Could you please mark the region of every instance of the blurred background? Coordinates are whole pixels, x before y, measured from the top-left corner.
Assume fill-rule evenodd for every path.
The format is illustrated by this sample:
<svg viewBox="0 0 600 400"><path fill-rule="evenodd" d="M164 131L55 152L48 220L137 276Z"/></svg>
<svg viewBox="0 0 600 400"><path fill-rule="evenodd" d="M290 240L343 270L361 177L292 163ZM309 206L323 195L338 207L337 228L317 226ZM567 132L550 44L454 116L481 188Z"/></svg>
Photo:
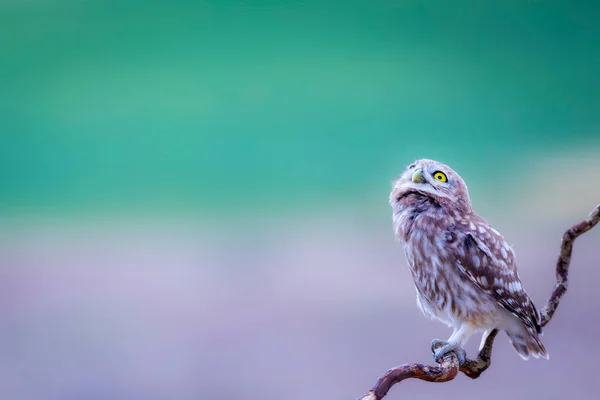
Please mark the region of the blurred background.
<svg viewBox="0 0 600 400"><path fill-rule="evenodd" d="M450 337L450 329L421 316L401 247L394 241L388 197L392 180L413 160L424 157L446 162L466 179L474 206L514 246L525 287L541 309L553 285L555 260L563 230L586 216L600 200L600 9L596 3L579 1L414 1L410 0L268 1L4 0L0 2L0 398L12 400L63 399L352 399L363 395L387 368L405 362L431 362L430 339ZM543 338L552 358L522 362L501 333L494 351L494 365L476 382L462 376L443 386L411 380L393 388L388 399L441 396L464 399L593 398L597 392L600 262L600 227L576 241L569 291ZM474 338L467 349L473 355L480 339Z"/></svg>

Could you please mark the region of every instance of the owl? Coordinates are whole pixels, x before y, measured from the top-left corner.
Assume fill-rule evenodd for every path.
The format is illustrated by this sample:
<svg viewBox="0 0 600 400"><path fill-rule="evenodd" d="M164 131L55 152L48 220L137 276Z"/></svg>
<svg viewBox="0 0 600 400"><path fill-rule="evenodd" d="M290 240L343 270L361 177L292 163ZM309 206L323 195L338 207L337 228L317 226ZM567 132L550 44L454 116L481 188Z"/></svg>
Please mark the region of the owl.
<svg viewBox="0 0 600 400"><path fill-rule="evenodd" d="M421 159L408 166L394 184L390 196L390 203L393 210L393 224L396 237L402 244L417 293L417 304L425 315L442 322L455 329L447 341L434 340L432 344L436 361L452 350L456 353L461 361L465 358L463 347L475 332L483 332L481 347L492 329L500 329L506 332L513 347L522 358L527 359L531 356L548 358L548 354L540 338L541 330L539 313L523 287L516 266L514 253L501 234L494 229L481 217L473 211L466 184L460 176L448 166L433 160Z"/></svg>

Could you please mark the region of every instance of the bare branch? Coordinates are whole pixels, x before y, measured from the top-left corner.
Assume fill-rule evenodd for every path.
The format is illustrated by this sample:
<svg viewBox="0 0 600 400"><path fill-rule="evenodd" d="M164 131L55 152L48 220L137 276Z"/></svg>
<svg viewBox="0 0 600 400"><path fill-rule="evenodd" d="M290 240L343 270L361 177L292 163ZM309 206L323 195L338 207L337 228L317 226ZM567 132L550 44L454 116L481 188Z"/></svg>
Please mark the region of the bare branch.
<svg viewBox="0 0 600 400"><path fill-rule="evenodd" d="M552 318L557 308L562 297L566 292L568 285L568 275L574 241L577 237L593 228L600 220L600 203L588 216L587 218L579 223L574 225L565 232L562 239L561 250L557 261L556 272L556 276L557 282L551 295L546 304L541 312L541 326L545 326Z"/></svg>
<svg viewBox="0 0 600 400"><path fill-rule="evenodd" d="M478 378L491 364L491 355L494 340L499 330L493 330L486 340L476 359L467 359L461 366L455 353L451 352L445 355L438 366L428 366L420 364L404 364L388 370L376 383L370 391L358 400L380 400L384 398L392 386L406 379L413 378L431 382L446 382L454 379L459 371L473 379ZM566 292L568 285L568 272L572 254L573 244L576 238L593 228L600 220L600 205L599 203L586 219L574 225L565 232L563 236L559 255L556 267L556 284L550 297L541 312L541 325L545 326L552 318L562 297Z"/></svg>

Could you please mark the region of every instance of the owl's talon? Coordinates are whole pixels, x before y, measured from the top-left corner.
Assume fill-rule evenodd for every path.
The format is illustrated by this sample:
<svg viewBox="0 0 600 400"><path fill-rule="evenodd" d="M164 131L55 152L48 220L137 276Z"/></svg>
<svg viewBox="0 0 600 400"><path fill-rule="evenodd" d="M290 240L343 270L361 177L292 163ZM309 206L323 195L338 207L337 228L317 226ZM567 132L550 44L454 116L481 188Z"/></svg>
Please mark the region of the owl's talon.
<svg viewBox="0 0 600 400"><path fill-rule="evenodd" d="M432 340L432 350L434 359L437 363L441 363L442 360L448 353L453 352L455 353L458 359L460 365L464 364L466 360L466 351L461 347L455 344L436 339Z"/></svg>
<svg viewBox="0 0 600 400"><path fill-rule="evenodd" d="M449 342L438 339L433 339L431 343L431 350L433 354L435 354L437 350L449 344Z"/></svg>

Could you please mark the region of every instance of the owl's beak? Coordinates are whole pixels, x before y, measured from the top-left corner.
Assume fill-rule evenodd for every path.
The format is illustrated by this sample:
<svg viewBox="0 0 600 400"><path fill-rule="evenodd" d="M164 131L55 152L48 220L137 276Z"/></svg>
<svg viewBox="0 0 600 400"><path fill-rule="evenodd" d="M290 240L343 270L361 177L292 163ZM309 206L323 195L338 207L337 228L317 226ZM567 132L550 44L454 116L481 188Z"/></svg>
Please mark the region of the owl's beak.
<svg viewBox="0 0 600 400"><path fill-rule="evenodd" d="M413 183L423 183L425 182L425 178L424 177L421 169L417 169L413 174L411 179Z"/></svg>

